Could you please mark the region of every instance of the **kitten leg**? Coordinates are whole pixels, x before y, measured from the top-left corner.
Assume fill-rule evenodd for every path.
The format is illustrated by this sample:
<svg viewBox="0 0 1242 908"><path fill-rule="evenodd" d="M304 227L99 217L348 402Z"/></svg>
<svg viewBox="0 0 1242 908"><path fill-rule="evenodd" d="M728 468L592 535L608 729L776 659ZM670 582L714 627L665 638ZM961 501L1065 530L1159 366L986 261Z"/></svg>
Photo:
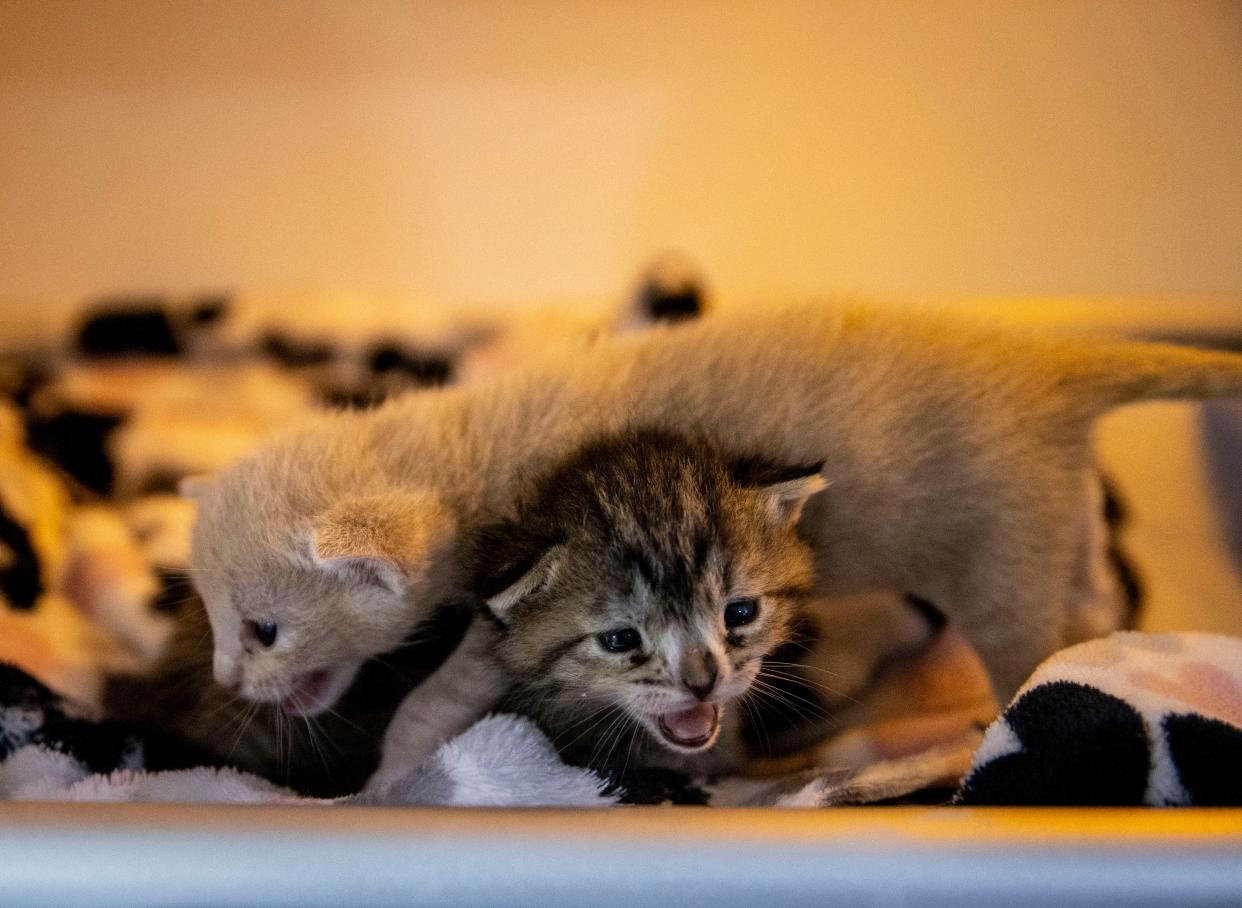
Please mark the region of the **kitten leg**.
<svg viewBox="0 0 1242 908"><path fill-rule="evenodd" d="M1114 580L1107 570L1108 538L1098 480L1093 472L1085 481L1081 470L1067 471L1060 479L1027 483L1028 488L1061 490L1062 495L1047 495L1016 504L1005 517L993 513L992 525L999 531L977 539L954 593L944 602L944 611L975 648L989 672L998 703L1004 706L1040 663L1060 649L1087 637L1107 634L1119 627L1125 610Z"/></svg>
<svg viewBox="0 0 1242 908"><path fill-rule="evenodd" d="M495 657L496 628L489 621L476 616L459 646L434 673L405 697L392 719L384 736L379 767L368 781L364 790L370 791L380 789L400 779L414 769L443 743L465 731L495 706L507 689L507 681Z"/></svg>
<svg viewBox="0 0 1242 908"><path fill-rule="evenodd" d="M1072 574L1071 557L1055 557L1051 546L1043 552L1016 559L1012 550L989 552L987 548L980 549L978 557L990 563L971 574L944 603L944 611L956 629L974 648L987 670L997 704L1006 705L1039 664L1067 644L1069 587Z"/></svg>

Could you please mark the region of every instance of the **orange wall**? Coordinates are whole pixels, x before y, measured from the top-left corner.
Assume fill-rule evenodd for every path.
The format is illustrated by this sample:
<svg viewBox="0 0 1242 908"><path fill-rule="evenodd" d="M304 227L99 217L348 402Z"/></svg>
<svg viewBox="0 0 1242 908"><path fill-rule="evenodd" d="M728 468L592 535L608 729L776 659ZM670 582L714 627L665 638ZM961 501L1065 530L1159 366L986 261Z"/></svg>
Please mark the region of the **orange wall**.
<svg viewBox="0 0 1242 908"><path fill-rule="evenodd" d="M113 287L194 287L410 289L497 299L612 293L655 250L680 246L704 263L724 294L843 291L931 294L1242 294L1242 5L1228 2L696 2L288 3L11 1L0 4L0 296L58 294Z"/></svg>

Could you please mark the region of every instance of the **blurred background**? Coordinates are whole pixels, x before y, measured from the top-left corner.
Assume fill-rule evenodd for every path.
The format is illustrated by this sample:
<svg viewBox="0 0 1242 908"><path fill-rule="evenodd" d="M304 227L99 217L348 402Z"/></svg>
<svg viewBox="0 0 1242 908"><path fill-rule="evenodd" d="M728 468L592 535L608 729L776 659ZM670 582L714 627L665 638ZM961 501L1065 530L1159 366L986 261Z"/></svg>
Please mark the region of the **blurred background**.
<svg viewBox="0 0 1242 908"><path fill-rule="evenodd" d="M1242 339L1242 3L1127 0L880 2L264 2L0 0L0 319L11 330L38 319L48 300L82 300L106 294L301 293L404 295L492 304L619 300L655 253L681 249L701 268L714 301L730 305L788 296L990 299L1002 317L1090 323L1190 339L1208 322L1216 342ZM1131 506L1126 535L1148 587L1147 627L1242 631L1242 594L1230 521L1242 508L1221 508L1242 473L1237 414L1217 407L1209 444L1199 407L1161 404L1110 417L1101 428L1101 456ZM357 312L343 303L331 314L348 323Z"/></svg>
<svg viewBox="0 0 1242 908"><path fill-rule="evenodd" d="M0 9L0 297L30 297L142 288L349 289L508 301L613 294L652 253L675 247L695 256L725 298L792 292L939 295L1242 295L1242 5L1235 2L1147 2L1140 0L821 2L258 2L179 0L2 0Z"/></svg>

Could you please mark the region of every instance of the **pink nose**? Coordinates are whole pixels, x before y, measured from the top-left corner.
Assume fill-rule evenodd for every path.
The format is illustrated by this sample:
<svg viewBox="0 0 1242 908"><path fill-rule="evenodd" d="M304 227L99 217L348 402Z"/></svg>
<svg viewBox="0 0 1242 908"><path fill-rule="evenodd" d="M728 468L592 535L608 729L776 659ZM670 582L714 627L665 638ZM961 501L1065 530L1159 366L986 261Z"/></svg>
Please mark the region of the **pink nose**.
<svg viewBox="0 0 1242 908"><path fill-rule="evenodd" d="M216 683L227 690L234 692L240 688L241 678L241 667L233 657L217 652L213 656L213 673Z"/></svg>

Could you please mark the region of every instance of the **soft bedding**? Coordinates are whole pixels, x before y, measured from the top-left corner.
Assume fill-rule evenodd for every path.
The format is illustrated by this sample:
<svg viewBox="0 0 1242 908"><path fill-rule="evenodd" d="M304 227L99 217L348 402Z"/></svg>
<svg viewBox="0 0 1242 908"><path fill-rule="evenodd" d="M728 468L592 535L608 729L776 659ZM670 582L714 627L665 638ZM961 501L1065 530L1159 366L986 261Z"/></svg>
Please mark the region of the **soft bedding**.
<svg viewBox="0 0 1242 908"><path fill-rule="evenodd" d="M445 745L409 775L380 789L330 801L303 798L262 779L232 769L201 766L162 771L144 770L150 748L168 749L168 742L150 742L57 696L34 679L14 669L0 669L0 798L29 800L375 804L434 806L610 806L629 803L695 803L716 806L806 807L949 800L964 805L1242 806L1242 640L1205 634L1144 634L1124 632L1063 650L1041 666L975 748L972 735L904 757L839 768L828 762L772 779L693 779L665 771L608 777L562 763L547 738L529 720L513 715L491 715Z"/></svg>

